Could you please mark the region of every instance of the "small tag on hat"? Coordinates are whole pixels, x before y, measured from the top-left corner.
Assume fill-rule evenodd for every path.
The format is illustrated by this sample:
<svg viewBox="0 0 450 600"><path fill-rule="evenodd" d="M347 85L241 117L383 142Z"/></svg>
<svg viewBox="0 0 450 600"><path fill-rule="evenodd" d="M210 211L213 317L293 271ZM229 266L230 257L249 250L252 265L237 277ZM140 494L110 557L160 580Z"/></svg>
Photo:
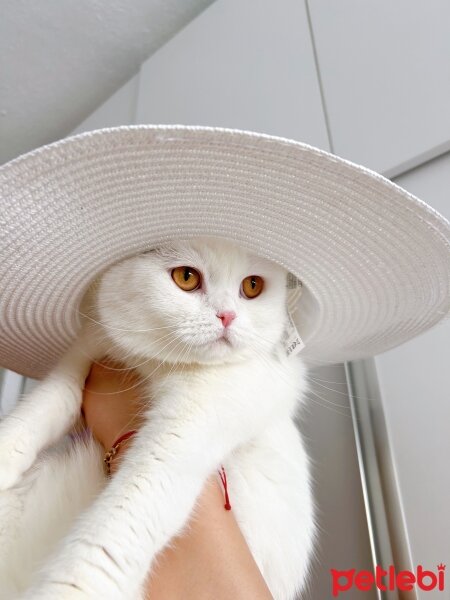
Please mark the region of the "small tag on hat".
<svg viewBox="0 0 450 600"><path fill-rule="evenodd" d="M298 302L302 292L302 282L295 276L291 273L288 273L286 285L288 290L287 299L287 319L283 342L286 353L288 357L297 355L305 346L298 332L292 317L292 314L298 309Z"/></svg>
<svg viewBox="0 0 450 600"><path fill-rule="evenodd" d="M287 356L289 357L297 355L305 346L299 334L289 311L288 309L287 314L287 322L285 331L284 344L285 351Z"/></svg>

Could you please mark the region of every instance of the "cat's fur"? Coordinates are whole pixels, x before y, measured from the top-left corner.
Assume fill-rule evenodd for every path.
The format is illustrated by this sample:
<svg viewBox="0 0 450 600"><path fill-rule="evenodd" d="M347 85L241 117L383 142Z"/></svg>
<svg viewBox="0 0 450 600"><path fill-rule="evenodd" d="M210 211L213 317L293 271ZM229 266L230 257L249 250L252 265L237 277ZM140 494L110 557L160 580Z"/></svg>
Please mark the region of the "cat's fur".
<svg viewBox="0 0 450 600"><path fill-rule="evenodd" d="M294 419L306 387L305 370L299 357L287 357L281 341L286 319L286 271L225 241L206 239L174 244L121 262L108 270L93 287L83 310L90 311L77 341L51 373L0 424L0 490L0 554L0 598L13 598L16 590L32 585L21 597L34 600L95 599L135 599L140 597L141 585L155 555L185 526L204 482L222 463L226 469L233 512L275 600L291 599L304 587L312 553L315 530L307 458ZM81 441L76 447L49 453L24 475L42 449L56 442L73 424L79 414L83 384L92 360L106 354L137 370L145 381L146 396L149 401L148 418L124 456L119 470L105 487L96 445ZM188 265L203 274L202 289L184 293L171 278L172 268ZM248 300L240 293L241 281L250 274L264 277L264 290L259 297ZM217 312L231 309L238 315L225 332L227 340L219 339L225 331ZM46 562L39 574L30 575L39 559ZM50 558L46 556L64 534L64 539ZM72 523L75 514L87 507L81 517Z"/></svg>

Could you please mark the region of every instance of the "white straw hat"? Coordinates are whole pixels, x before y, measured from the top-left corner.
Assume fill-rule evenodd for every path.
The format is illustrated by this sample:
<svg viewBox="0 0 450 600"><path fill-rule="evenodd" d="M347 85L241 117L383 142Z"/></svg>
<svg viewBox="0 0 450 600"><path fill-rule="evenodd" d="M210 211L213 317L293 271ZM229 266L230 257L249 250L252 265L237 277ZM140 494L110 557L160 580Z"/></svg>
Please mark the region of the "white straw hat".
<svg viewBox="0 0 450 600"><path fill-rule="evenodd" d="M423 202L376 173L299 142L249 132L201 127L167 126L135 126L100 130L72 137L28 153L0 168L1 227L0 266L0 364L31 377L43 377L75 336L79 325L78 306L92 278L113 263L171 240L203 235L226 237L255 252L282 265L303 281L302 293L294 317L305 346L303 353L307 359L332 362L354 359L382 352L428 329L450 313L450 229L447 221Z"/></svg>

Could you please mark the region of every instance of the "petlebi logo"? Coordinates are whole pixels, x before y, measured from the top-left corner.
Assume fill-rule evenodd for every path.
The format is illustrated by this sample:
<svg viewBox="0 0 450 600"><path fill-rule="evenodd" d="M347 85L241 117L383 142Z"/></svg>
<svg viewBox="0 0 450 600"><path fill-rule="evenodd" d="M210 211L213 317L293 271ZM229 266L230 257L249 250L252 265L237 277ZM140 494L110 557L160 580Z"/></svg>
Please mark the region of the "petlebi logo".
<svg viewBox="0 0 450 600"><path fill-rule="evenodd" d="M404 591L410 591L416 588L425 591L437 590L442 591L445 589L445 573L446 565L440 563L437 567L437 571L425 570L422 565L418 565L415 572L405 570L397 572L394 566L392 565L385 569L377 565L374 573L369 571L361 571L357 572L356 569L344 570L340 570L330 569L332 581L331 580L333 598L353 588L363 591L369 591L376 588L382 591L391 591L395 590Z"/></svg>

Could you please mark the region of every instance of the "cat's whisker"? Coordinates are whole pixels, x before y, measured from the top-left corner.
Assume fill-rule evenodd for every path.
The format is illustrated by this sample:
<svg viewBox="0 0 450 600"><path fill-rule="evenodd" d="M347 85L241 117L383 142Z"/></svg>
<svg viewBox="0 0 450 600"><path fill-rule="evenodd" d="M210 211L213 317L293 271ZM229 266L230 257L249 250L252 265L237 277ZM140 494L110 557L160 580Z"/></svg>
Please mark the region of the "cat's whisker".
<svg viewBox="0 0 450 600"><path fill-rule="evenodd" d="M305 363L309 364L310 363L317 363L311 368L322 367L333 368L337 368L341 369L341 365L334 362L326 361L320 361L319 359L315 359L308 357L305 359ZM273 344L273 340L268 339L256 332L248 328L242 331L247 336L254 336L265 342L266 342L272 346Z"/></svg>
<svg viewBox="0 0 450 600"><path fill-rule="evenodd" d="M340 391L333 388L328 387L324 385L317 380L312 377L308 374L307 373L308 378L309 378L317 385L325 389L333 392L334 393L345 396L349 397L349 393ZM363 396L352 394L352 397L359 400L365 401L367 402L377 400L371 397ZM332 383L337 383L337 384L341 383L341 382L329 382ZM342 383L343 385L347 385L347 384L343 382Z"/></svg>
<svg viewBox="0 0 450 600"><path fill-rule="evenodd" d="M267 343L271 346L273 345L273 340L268 339L263 336L255 331L249 329L245 330L245 335L249 337L253 336L253 339L257 338ZM341 366L331 362L327 361L320 361L317 359L307 357L306 361L311 362L318 363L317 366L324 366L328 367L341 368Z"/></svg>
<svg viewBox="0 0 450 600"><path fill-rule="evenodd" d="M357 416L353 417L353 415L337 410L332 406L339 406L342 408L346 408L341 405L337 405L334 403L321 396L312 390L309 390L309 394L313 394L319 398L320 402L309 396L307 400L315 404L342 416L348 418L352 419L354 418L359 419ZM324 401L328 404L323 404ZM326 405L331 403L331 406ZM349 406L349 410L351 410Z"/></svg>
<svg viewBox="0 0 450 600"><path fill-rule="evenodd" d="M324 385L317 380L309 376L308 376L314 384L322 388L335 393L341 395L348 397L349 394L346 392L340 391L329 387Z"/></svg>
<svg viewBox="0 0 450 600"><path fill-rule="evenodd" d="M317 382L332 384L338 385L342 385L347 386L347 382L345 381L332 381L316 377L316 376L310 373L308 373L308 377L314 381L319 381Z"/></svg>
<svg viewBox="0 0 450 600"><path fill-rule="evenodd" d="M336 410L335 407L346 410L351 410L349 406L347 406L337 403L335 403L321 396L316 392L309 388L305 392L305 397L311 402L329 410L335 413L348 418L352 416L347 413ZM257 352L258 356L261 360L267 363L269 367L269 362L266 356L258 348ZM277 373L277 376L281 379L289 386L294 389L295 389L291 382L286 379L281 373ZM320 402L311 397L310 394L313 394L319 398ZM271 364L272 369L275 367Z"/></svg>
<svg viewBox="0 0 450 600"><path fill-rule="evenodd" d="M333 362L321 360L309 356L305 357L305 363L312 366L310 367L312 368L321 368L319 367L334 368L341 369L342 367L341 368L342 363L336 363L336 361Z"/></svg>
<svg viewBox="0 0 450 600"><path fill-rule="evenodd" d="M111 370L118 371L128 371L133 370L142 366L152 361L161 352L158 352L139 363L129 366L131 367L117 368L111 368ZM177 336L177 331L171 331L165 335L155 340L154 343L158 343L169 340ZM124 358L125 360L132 354L131 350ZM162 350L166 348L165 345Z"/></svg>
<svg viewBox="0 0 450 600"><path fill-rule="evenodd" d="M348 406L333 402L332 401L322 397L313 390L311 389L307 389L304 395L308 395L308 399L317 404L320 404L322 407L327 408L343 416L349 417L352 415L338 411L331 407L335 407L346 410L350 410L352 409ZM269 366L273 369L274 365L269 363L269 361L265 354L257 347L255 350L259 358L263 361ZM281 372L277 372L277 376L293 389L296 389L291 382L286 379ZM321 401L326 403L326 406L309 397L311 393L319 397Z"/></svg>
<svg viewBox="0 0 450 600"><path fill-rule="evenodd" d="M258 358L262 360L267 366L270 366L271 370L276 369L277 369L277 376L279 376L281 380L293 389L297 390L297 387L292 384L292 382L288 381L280 371L279 371L277 366L269 361L269 358L268 358L266 353L257 347L253 349L256 354L257 354Z"/></svg>
<svg viewBox="0 0 450 600"><path fill-rule="evenodd" d="M136 418L143 416L144 414L149 408L148 404L146 404L144 399L140 398L141 406L141 408L131 416L127 423L124 424L116 434L116 439L120 437L123 433L127 432L128 429L130 425L134 422Z"/></svg>
<svg viewBox="0 0 450 600"><path fill-rule="evenodd" d="M327 403L339 408L346 410L351 410L350 406L347 404L342 404L338 402L334 402L328 399L324 398L321 398ZM320 395L318 392L311 387L308 387L308 392L314 393L318 396ZM335 392L336 391L330 388L326 388L330 391L331 391ZM348 397L348 396L349 395L345 394L344 395Z"/></svg>
<svg viewBox="0 0 450 600"><path fill-rule="evenodd" d="M166 326L144 329L131 329L116 327L102 322L95 319L89 315L78 311L79 315L85 318L93 324L101 326L105 329L109 329L114 331L118 331L130 333L147 333L163 329L173 328L173 324ZM173 323L177 324L180 320L173 318ZM167 315L165 319L168 319Z"/></svg>
<svg viewBox="0 0 450 600"><path fill-rule="evenodd" d="M90 392L97 395L116 395L128 391L137 387L149 379L161 366L166 361L162 360L158 365L151 373L147 375L132 386L128 388L123 389L113 392ZM176 338L170 340L153 358L148 361L152 360L162 352L166 348L173 342L177 341L178 337L174 337ZM184 342L182 340L177 343L174 349Z"/></svg>
<svg viewBox="0 0 450 600"><path fill-rule="evenodd" d="M191 346L188 345L184 347L186 348L182 348L180 352L174 362L168 374L169 375L171 374L176 366L178 366L180 358L183 357L183 361L188 354L188 353Z"/></svg>
<svg viewBox="0 0 450 600"><path fill-rule="evenodd" d="M152 407L145 403L145 400L141 398L141 408L131 416L127 423L123 425L116 435L117 438L125 432L126 432L128 428L134 421L136 417L140 417L147 411ZM165 360L161 360L155 370L144 378L140 379L138 383L124 390L121 390L120 393L124 391L128 391L137 387L138 387L148 380L158 369L163 363L164 365ZM174 349L171 350L169 354L179 346L179 344L177 344Z"/></svg>
<svg viewBox="0 0 450 600"><path fill-rule="evenodd" d="M180 373L182 373L184 368L187 366L186 358L190 355L191 350L193 346L193 342L191 342L188 348L188 352L187 353L183 358L183 362L181 366Z"/></svg>
<svg viewBox="0 0 450 600"><path fill-rule="evenodd" d="M140 363L135 364L127 367L114 367L108 364L103 363L95 359L88 353L83 349L80 349L84 356L85 356L91 360L92 364L96 364L110 371L115 372L124 372L131 371L146 364L152 360L157 354L147 359ZM154 342L158 343L176 335L176 332L170 332L154 341ZM121 362L126 362L128 358L133 354L130 350L121 357Z"/></svg>
<svg viewBox="0 0 450 600"><path fill-rule="evenodd" d="M143 400L142 404L142 408L132 416L126 424L117 433L116 437L118 437L126 431L130 424L134 421L136 417L142 416L144 412L148 410L149 406L148 407ZM140 385L149 379L158 369L163 364L167 361L167 357L165 360L161 361L151 374L140 380L138 385ZM174 362L169 372L169 374L171 373L177 364L177 362L182 354L187 348L182 348L180 352ZM178 348L182 341L180 341L171 351L170 349L169 355ZM188 351L192 347L192 343L191 345L187 347ZM138 386L133 386L127 389L132 389ZM186 355L184 353L183 359Z"/></svg>

